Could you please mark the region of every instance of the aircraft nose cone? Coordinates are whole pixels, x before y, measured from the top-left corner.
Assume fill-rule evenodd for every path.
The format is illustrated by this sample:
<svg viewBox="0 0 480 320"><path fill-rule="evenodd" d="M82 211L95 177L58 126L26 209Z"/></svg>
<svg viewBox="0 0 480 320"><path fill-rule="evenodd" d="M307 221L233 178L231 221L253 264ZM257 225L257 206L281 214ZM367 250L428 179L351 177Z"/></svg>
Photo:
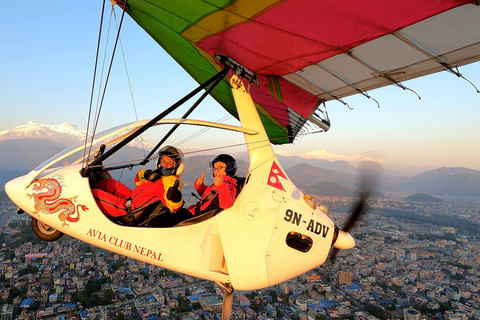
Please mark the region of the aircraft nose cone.
<svg viewBox="0 0 480 320"><path fill-rule="evenodd" d="M23 183L23 177L18 177L20 178L13 179L6 183L4 188L7 195L17 206L21 207L22 199L26 199L26 192L24 187L22 187Z"/></svg>
<svg viewBox="0 0 480 320"><path fill-rule="evenodd" d="M339 229L338 231L339 231L337 239L333 245L333 247L337 248L338 249L350 249L354 247L355 247L355 241L354 239L349 233Z"/></svg>

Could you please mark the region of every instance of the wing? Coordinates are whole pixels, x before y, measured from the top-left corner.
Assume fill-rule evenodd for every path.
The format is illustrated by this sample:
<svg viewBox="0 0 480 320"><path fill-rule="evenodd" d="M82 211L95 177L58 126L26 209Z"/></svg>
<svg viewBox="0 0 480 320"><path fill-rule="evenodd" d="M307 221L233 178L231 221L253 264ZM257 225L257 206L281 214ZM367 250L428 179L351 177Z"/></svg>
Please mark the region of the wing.
<svg viewBox="0 0 480 320"><path fill-rule="evenodd" d="M291 143L307 122L321 125L322 117L318 117L319 106L325 101L336 100L342 102L343 97L359 93L367 95L366 91L392 84L404 89L403 81L444 70L456 71L456 67L480 60L480 7L470 0L408 0L386 1L364 0L266 0L262 1L240 0L127 0L127 13L147 32L200 84L222 68L213 55L220 54L235 60L257 74L258 85L251 85L250 91L272 144ZM228 82L222 82L211 95L232 115L238 116Z"/></svg>

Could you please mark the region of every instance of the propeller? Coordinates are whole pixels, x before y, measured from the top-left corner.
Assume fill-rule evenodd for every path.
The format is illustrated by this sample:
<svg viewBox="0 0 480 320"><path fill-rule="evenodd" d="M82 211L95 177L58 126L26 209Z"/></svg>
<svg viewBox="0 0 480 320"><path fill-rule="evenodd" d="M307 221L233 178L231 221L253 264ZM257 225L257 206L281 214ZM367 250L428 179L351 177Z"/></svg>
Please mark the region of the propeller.
<svg viewBox="0 0 480 320"><path fill-rule="evenodd" d="M355 244L353 239L347 232L354 227L356 223L367 211L367 201L370 197L375 183L378 179L381 167L377 162L364 162L361 169L361 187L359 190L359 194L358 201L354 204L349 217L343 228L336 227L332 243L333 248L330 257L330 262L333 264L339 249L345 249L352 248Z"/></svg>
<svg viewBox="0 0 480 320"><path fill-rule="evenodd" d="M347 234L350 229L354 227L356 223L366 211L366 202L369 196L369 191L362 191L359 199L353 208L350 216L345 224L343 228L336 227L334 237L332 243L333 248L330 256L330 260L333 264L339 249L339 245L334 246L341 236L346 237L342 233Z"/></svg>

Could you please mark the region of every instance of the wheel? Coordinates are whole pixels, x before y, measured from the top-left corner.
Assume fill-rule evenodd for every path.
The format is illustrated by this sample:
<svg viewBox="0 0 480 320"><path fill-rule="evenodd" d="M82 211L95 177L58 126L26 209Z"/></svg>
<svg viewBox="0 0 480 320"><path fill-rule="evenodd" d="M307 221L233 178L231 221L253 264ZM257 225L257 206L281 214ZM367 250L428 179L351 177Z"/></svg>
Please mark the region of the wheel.
<svg viewBox="0 0 480 320"><path fill-rule="evenodd" d="M55 229L39 220L35 218L31 218L31 226L34 233L38 238L44 241L55 241L62 237L64 233L61 232Z"/></svg>

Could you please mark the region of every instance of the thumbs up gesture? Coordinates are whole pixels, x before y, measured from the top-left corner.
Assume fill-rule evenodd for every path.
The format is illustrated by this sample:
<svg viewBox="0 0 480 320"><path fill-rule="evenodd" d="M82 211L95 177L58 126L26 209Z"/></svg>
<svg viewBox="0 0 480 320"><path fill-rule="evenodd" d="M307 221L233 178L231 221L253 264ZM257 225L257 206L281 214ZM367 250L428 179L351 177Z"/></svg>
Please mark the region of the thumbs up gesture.
<svg viewBox="0 0 480 320"><path fill-rule="evenodd" d="M195 184L198 186L201 186L204 182L204 175L206 174L202 173L201 177L200 177L195 180Z"/></svg>
<svg viewBox="0 0 480 320"><path fill-rule="evenodd" d="M180 190L179 189L179 180L176 180L173 186L168 189L166 197L169 200L176 203L181 201L182 199L182 195Z"/></svg>

